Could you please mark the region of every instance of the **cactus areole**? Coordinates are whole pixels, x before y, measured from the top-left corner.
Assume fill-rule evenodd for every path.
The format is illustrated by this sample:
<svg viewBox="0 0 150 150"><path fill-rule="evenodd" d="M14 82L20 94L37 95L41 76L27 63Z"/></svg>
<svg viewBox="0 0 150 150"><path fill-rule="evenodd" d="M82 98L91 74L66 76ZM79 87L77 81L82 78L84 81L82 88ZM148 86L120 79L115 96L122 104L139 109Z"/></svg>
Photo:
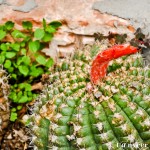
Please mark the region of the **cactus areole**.
<svg viewBox="0 0 150 150"><path fill-rule="evenodd" d="M117 45L99 53L94 60L90 54L90 50L86 49L75 54L73 60L66 60L54 67L49 77L49 81L45 86L44 90L38 98L35 105L32 116L29 117L33 134L33 141L34 149L43 150L121 150L126 149L135 150L133 149L149 150L150 142L150 67L142 65L144 62L142 56L138 52L137 48L127 45Z"/></svg>

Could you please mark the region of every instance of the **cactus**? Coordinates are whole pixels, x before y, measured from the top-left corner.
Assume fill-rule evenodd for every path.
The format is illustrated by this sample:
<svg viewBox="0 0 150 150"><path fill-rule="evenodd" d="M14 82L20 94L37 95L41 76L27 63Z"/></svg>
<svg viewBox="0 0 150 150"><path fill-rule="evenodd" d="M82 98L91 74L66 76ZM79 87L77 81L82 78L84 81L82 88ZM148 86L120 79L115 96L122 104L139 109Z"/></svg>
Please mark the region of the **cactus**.
<svg viewBox="0 0 150 150"><path fill-rule="evenodd" d="M7 98L9 86L8 83L8 79L7 74L5 70L4 71L1 65L0 68L0 144L3 137L4 132L5 134L5 129L8 125L9 121L9 117L10 113L9 108L9 104Z"/></svg>
<svg viewBox="0 0 150 150"><path fill-rule="evenodd" d="M93 59L89 50L85 50L77 53L72 60L66 60L54 67L49 77L49 81L45 86L43 93L39 96L34 108L32 116L29 116L30 123L33 136L32 141L35 149L42 150L108 150L137 149L138 147L143 150L149 149L150 139L150 68L147 66L143 66L143 60L141 54L133 54L120 57L112 57L117 59L107 61L108 66L107 71L107 75L102 77L96 84L90 81L95 79L90 77L91 73L91 65L94 67ZM104 69L102 65L99 71ZM123 147L122 143L126 143L125 147ZM96 57L96 59L101 59ZM129 148L129 144L131 144Z"/></svg>

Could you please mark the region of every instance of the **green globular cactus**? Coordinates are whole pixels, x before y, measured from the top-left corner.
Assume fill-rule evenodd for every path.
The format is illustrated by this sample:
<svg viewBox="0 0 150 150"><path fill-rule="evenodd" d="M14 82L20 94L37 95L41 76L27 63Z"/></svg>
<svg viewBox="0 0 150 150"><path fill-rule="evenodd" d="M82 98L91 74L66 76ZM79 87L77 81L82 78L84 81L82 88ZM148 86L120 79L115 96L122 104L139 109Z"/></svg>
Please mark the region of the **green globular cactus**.
<svg viewBox="0 0 150 150"><path fill-rule="evenodd" d="M50 76L49 77L49 83L46 84L42 94L39 97L35 105L32 116L30 118L32 128L34 148L40 150L115 150L130 149L132 150L137 149L148 150L150 145L150 67L143 67L143 60L141 54L135 54L118 58L109 62L109 66L107 69L107 75L98 82L98 84L93 84L90 80L90 70L93 59L90 54L90 52L85 50L85 51L77 53L72 60L63 62L54 67ZM122 143L126 143L125 147Z"/></svg>
<svg viewBox="0 0 150 150"><path fill-rule="evenodd" d="M9 106L8 98L7 97L9 89L8 80L7 74L5 70L3 70L3 68L0 64L0 144L1 146L1 141L5 132L5 128L8 126L10 113Z"/></svg>
<svg viewBox="0 0 150 150"><path fill-rule="evenodd" d="M34 127L33 128L34 133L38 138L37 137L34 141L35 145L37 145L38 148L41 149L47 150L49 148L47 147L48 145L49 128L50 122L48 119L44 118L42 120L41 118L37 128L36 126Z"/></svg>

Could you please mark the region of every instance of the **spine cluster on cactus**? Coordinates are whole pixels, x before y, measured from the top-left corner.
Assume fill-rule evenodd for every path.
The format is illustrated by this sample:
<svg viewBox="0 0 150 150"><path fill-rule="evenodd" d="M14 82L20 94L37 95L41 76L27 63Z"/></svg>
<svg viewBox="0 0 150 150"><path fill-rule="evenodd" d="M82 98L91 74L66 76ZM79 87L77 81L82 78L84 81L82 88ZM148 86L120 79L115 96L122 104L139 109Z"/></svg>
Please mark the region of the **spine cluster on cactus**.
<svg viewBox="0 0 150 150"><path fill-rule="evenodd" d="M9 89L8 80L7 74L5 70L3 70L3 68L0 64L0 144L2 139L6 126L7 127L9 120L10 111L9 110L9 104L7 98L8 93Z"/></svg>
<svg viewBox="0 0 150 150"><path fill-rule="evenodd" d="M150 67L143 67L143 60L140 54L136 54L119 58L110 62L107 71L108 73L106 77L101 80L98 85L93 85L90 81L90 65L93 59L89 56L84 56L85 52L79 52L83 54L75 55L74 59L68 62L64 62L53 69L53 71L49 77L49 83L45 85L43 92L39 97L32 115L30 119L34 136L33 135L34 149L45 150L51 149L54 150L122 150L121 143L127 143L135 145L138 144L147 144L143 149L149 149L150 143ZM131 149L136 149L136 147L132 147Z"/></svg>

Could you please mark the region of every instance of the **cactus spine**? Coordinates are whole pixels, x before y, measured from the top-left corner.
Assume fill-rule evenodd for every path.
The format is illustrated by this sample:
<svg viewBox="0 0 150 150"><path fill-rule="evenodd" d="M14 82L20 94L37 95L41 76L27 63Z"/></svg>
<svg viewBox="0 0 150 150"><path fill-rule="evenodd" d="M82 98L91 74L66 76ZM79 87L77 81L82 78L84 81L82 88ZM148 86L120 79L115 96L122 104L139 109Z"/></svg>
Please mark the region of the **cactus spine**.
<svg viewBox="0 0 150 150"><path fill-rule="evenodd" d="M53 69L52 73L49 77L49 83L45 85L43 92L39 97L32 115L30 118L33 134L33 138L34 148L40 150L45 150L49 149L56 150L123 150L121 143L126 143L134 145L141 144L146 144L143 150L149 149L150 139L150 71L149 67L143 67L143 60L140 54L136 54L119 58L110 62L107 72L108 72L107 76L98 83L98 85L93 85L90 81L90 66L93 59L90 55L89 51L85 51L75 56L73 60L64 62ZM131 147L130 149L136 149L136 147ZM41 140L45 138L45 141Z"/></svg>

